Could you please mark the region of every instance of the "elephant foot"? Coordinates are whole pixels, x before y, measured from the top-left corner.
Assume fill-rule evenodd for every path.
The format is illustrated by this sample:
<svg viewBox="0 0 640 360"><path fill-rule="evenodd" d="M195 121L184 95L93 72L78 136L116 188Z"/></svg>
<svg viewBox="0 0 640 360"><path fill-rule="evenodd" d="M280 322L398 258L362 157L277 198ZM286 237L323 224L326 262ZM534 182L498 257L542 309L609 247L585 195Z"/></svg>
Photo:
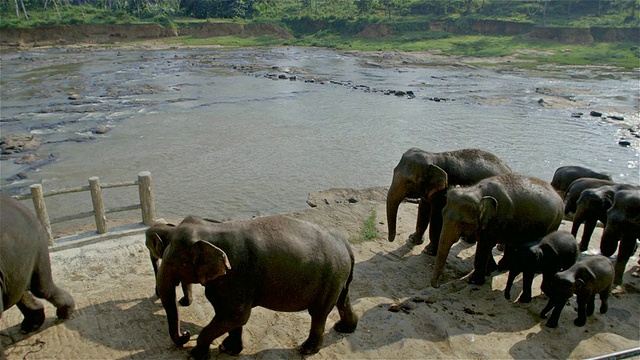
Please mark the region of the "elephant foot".
<svg viewBox="0 0 640 360"><path fill-rule="evenodd" d="M601 314L605 314L608 310L608 304L606 303L602 303L600 308L599 310Z"/></svg>
<svg viewBox="0 0 640 360"><path fill-rule="evenodd" d="M190 351L190 355L196 360L204 360L208 359L210 354L209 350L209 346L202 346L198 344Z"/></svg>
<svg viewBox="0 0 640 360"><path fill-rule="evenodd" d="M243 349L242 339L238 341L237 337L227 336L229 337L225 338L219 347L220 352L233 356L238 355Z"/></svg>
<svg viewBox="0 0 640 360"><path fill-rule="evenodd" d="M485 282L485 276L481 275L476 275L476 273L474 270L474 274L472 274L469 278L468 282L471 284L478 285L483 285Z"/></svg>
<svg viewBox="0 0 640 360"><path fill-rule="evenodd" d="M424 243L424 240L422 236L417 235L417 233L412 233L409 237L410 242L416 245L420 245Z"/></svg>
<svg viewBox="0 0 640 360"><path fill-rule="evenodd" d="M337 332L344 333L353 333L355 330L357 326L357 321L352 323L348 323L342 320L339 321L334 324L334 328Z"/></svg>
<svg viewBox="0 0 640 360"><path fill-rule="evenodd" d="M437 246L434 245L436 244L430 243L425 247L426 248L422 251L428 255L432 256L436 256L437 254Z"/></svg>
<svg viewBox="0 0 640 360"><path fill-rule="evenodd" d="M506 289L504 293L504 297L506 300L510 300L510 291L506 291Z"/></svg>
<svg viewBox="0 0 640 360"><path fill-rule="evenodd" d="M319 352L320 348L316 341L310 341L308 338L300 347L299 352L303 355L309 355L314 354Z"/></svg>
<svg viewBox="0 0 640 360"><path fill-rule="evenodd" d="M192 299L189 298L185 296L186 297L181 298L178 302L181 306L187 307L188 306L192 303Z"/></svg>
<svg viewBox="0 0 640 360"><path fill-rule="evenodd" d="M574 325L581 327L585 325L586 323L586 317L583 318L579 317L574 320Z"/></svg>
<svg viewBox="0 0 640 360"><path fill-rule="evenodd" d="M546 326L550 328L556 328L558 326L557 322L555 322L547 321Z"/></svg>
<svg viewBox="0 0 640 360"><path fill-rule="evenodd" d="M66 320L70 318L74 311L75 307L75 305L71 304L73 305L69 305L58 307L56 310L56 314L58 318L62 320Z"/></svg>
<svg viewBox="0 0 640 360"><path fill-rule="evenodd" d="M42 309L30 311L29 316L25 316L20 329L23 334L26 334L37 330L41 327L45 320L45 312L43 307Z"/></svg>
<svg viewBox="0 0 640 360"><path fill-rule="evenodd" d="M521 295L518 300L519 303L529 303L533 300L532 299L531 295Z"/></svg>
<svg viewBox="0 0 640 360"><path fill-rule="evenodd" d="M583 244L582 242L579 244L579 248L580 252L583 252L588 250L588 244Z"/></svg>

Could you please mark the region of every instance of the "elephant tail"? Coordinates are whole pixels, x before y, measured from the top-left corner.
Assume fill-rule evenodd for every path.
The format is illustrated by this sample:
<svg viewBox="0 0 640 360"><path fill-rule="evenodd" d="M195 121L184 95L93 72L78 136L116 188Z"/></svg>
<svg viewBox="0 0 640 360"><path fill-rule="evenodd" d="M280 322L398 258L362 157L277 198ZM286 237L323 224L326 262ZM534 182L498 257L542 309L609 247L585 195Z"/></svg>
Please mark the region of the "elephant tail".
<svg viewBox="0 0 640 360"><path fill-rule="evenodd" d="M353 252L349 245L348 248L351 263L350 266L350 272L346 282L339 296L338 301L340 304L344 304L348 297L349 286L353 279L355 264L355 257Z"/></svg>

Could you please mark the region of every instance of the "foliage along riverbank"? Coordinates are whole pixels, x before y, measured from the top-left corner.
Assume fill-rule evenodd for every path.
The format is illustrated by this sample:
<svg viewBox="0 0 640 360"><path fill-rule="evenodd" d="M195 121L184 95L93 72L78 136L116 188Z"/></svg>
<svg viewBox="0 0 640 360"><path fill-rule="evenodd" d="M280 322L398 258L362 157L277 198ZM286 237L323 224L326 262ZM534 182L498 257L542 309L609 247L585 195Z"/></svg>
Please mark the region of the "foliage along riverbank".
<svg viewBox="0 0 640 360"><path fill-rule="evenodd" d="M445 56L477 58L477 65L496 65L496 60L482 61L491 58L503 58L505 63L520 67L532 67L540 64L613 66L629 71L637 70L640 66L640 48L635 41L594 42L593 29L555 29L551 32L535 28L528 32L501 36L498 31L490 31L496 28L496 24L477 27L477 33L457 35L439 28L417 31L396 31L393 27L383 24L370 25L355 35L346 35L324 32L293 36L287 30L272 23L252 23L203 21L179 28L166 28L156 24L108 24L0 29L0 45L4 48L17 48L22 49L50 45L91 44L119 44L153 40L172 46L197 46L210 45L243 47L250 46L301 46L324 47L340 50L430 52ZM602 35L605 31L601 29L595 31L600 37L611 36L625 37L621 31L609 31L610 35ZM624 30L633 36L634 29Z"/></svg>

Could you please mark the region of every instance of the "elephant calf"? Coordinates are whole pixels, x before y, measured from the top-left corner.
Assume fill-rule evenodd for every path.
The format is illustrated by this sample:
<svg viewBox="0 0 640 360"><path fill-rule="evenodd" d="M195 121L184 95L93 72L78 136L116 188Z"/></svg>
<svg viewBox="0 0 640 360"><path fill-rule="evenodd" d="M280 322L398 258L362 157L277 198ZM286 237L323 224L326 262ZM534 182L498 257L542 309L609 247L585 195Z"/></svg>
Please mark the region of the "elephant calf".
<svg viewBox="0 0 640 360"><path fill-rule="evenodd" d="M563 231L556 231L547 235L538 242L531 243L520 246L513 247L510 252L508 261L509 273L507 282L504 294L506 299L510 300L510 292L514 279L519 273L523 273L523 289L518 301L522 303L526 303L531 302L532 284L535 273L542 273L543 277L541 288L543 293L550 280L557 272L568 269L575 264L579 255L578 245L576 239L569 232Z"/></svg>
<svg viewBox="0 0 640 360"><path fill-rule="evenodd" d="M578 316L574 321L575 326L585 326L586 318L594 313L595 305L595 297L598 293L601 301L600 313L606 313L608 309L608 301L614 277L614 269L609 259L600 255L586 257L568 269L556 274L549 285L545 288L545 292L549 299L548 303L539 315L545 320L549 311L553 310L551 317L547 321L546 326L553 328L557 327L560 315L567 301L575 294L577 294Z"/></svg>
<svg viewBox="0 0 640 360"><path fill-rule="evenodd" d="M71 295L54 284L51 272L47 232L36 217L28 208L18 201L5 195L0 195L0 325L2 318L2 313L14 305L18 306L24 317L21 327L22 332L29 332L37 329L44 323L45 317L43 304L36 297L45 299L52 303L57 309L56 313L59 319L69 319L75 307L75 303ZM5 352L0 343L0 358Z"/></svg>
<svg viewBox="0 0 640 360"><path fill-rule="evenodd" d="M348 294L350 284L353 278L354 256L346 238L337 233L323 229L311 223L283 216L269 216L246 221L211 224L203 224L189 216L169 233L171 241L164 253L158 272L157 287L167 315L170 337L178 347L189 341L189 331L181 333L176 298L176 286L180 283L186 284L199 283L205 286L205 295L214 307L215 315L209 324L203 328L191 353L196 359L208 357L210 343L221 335L229 333L218 349L222 352L235 355L242 351L242 328L248 322L252 308L258 305L275 311L294 312L306 310L311 314L311 332L299 350L304 354L317 353L322 345L326 320L335 305L339 311L340 321L335 324L336 331L348 333L355 331L358 319L351 306Z"/></svg>

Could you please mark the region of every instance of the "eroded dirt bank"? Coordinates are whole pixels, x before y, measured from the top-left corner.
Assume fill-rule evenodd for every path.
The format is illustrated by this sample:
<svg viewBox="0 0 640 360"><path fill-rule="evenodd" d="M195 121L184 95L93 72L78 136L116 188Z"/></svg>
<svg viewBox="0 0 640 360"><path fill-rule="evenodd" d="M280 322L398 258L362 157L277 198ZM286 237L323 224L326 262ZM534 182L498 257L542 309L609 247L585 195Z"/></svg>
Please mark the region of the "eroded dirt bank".
<svg viewBox="0 0 640 360"><path fill-rule="evenodd" d="M609 312L603 315L596 312L581 329L573 326L575 299L563 311L558 329L547 329L538 314L546 303L546 296L539 294L540 276L534 282L533 301L526 305L506 300L503 296L507 273L496 274L483 286L469 285L463 277L471 270L475 247L457 243L452 249L444 274L444 284L438 289L429 287L434 259L422 253L424 245L412 247L404 242L414 228L417 204L405 203L400 207L397 240L391 244L387 239L384 201L386 189L333 189L309 195L309 202L317 207L289 215L339 229L355 240L365 219L375 210L379 237L371 241L352 241L357 263L351 290L352 303L361 320L355 334L342 335L331 329L338 316L335 309L328 320L323 348L310 359L401 359L433 358L494 359L587 358L638 346L640 339L640 280L631 274L637 267L637 256L630 260L621 293L611 298ZM183 350L175 348L168 335L165 313L158 299L153 295L154 279L142 233L51 253L55 280L75 296L78 309L69 321L60 323L54 318L55 308L46 303L47 320L42 330L24 336L19 332L20 312L14 307L4 314L0 337L9 359L39 359L50 358L83 359L91 358L184 359L195 344L195 334ZM278 313L256 307L244 331L244 350L238 359L300 358L295 348L306 338L310 323L308 313ZM195 286L195 304L181 309L182 326L197 335L213 316L212 306L205 300L202 286ZM597 227L589 252L596 252L602 229ZM222 337L212 345L212 358L232 358L217 353ZM521 289L521 280L516 280L512 295L514 299ZM570 229L571 223L564 220L561 229ZM394 305L397 312L388 311Z"/></svg>

